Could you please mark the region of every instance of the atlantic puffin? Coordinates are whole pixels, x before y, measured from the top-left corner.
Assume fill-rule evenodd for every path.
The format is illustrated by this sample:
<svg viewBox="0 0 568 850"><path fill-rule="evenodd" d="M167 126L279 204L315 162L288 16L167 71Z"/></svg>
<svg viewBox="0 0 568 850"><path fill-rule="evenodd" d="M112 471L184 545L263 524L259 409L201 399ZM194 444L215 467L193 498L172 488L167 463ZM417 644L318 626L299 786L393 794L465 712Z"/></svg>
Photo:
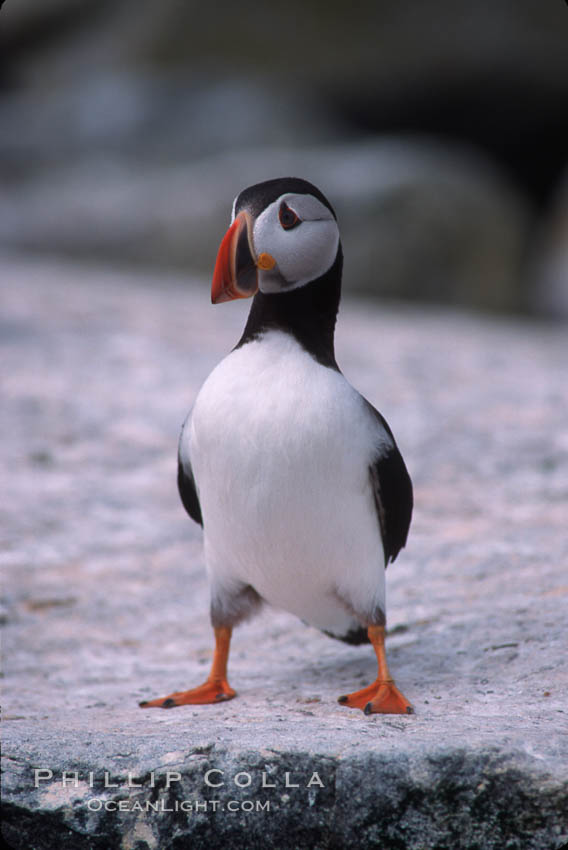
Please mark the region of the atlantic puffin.
<svg viewBox="0 0 568 850"><path fill-rule="evenodd" d="M237 696L227 679L227 667L232 630L266 604L287 610L328 635L350 643L371 642L378 662L378 676L370 686L338 698L341 704L371 713L412 714L412 706L396 687L388 669L385 652L385 569L406 543L413 505L412 482L386 419L343 377L334 354L334 332L340 299L343 256L335 210L319 189L300 178L279 178L257 184L242 190L233 203L231 224L220 245L213 276L211 297L213 304L254 296L244 331L236 346L207 378L181 431L178 456L178 490L189 517L203 527L205 559L211 590L210 616L216 642L209 678L198 687L139 703L141 707L169 708L186 704L217 703Z"/></svg>

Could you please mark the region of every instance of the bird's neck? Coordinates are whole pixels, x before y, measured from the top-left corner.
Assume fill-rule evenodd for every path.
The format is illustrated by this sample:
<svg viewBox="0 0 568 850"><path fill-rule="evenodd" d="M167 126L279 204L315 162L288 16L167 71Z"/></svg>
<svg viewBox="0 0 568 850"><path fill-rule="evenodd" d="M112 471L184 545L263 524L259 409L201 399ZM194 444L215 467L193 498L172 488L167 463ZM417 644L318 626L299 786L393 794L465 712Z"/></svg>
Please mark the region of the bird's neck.
<svg viewBox="0 0 568 850"><path fill-rule="evenodd" d="M260 291L255 295L243 334L236 347L240 348L247 343L257 339L269 330L278 330L291 334L320 364L338 370L334 349L334 334L341 293L342 251L340 245L335 262L326 273L316 280L288 292L269 294Z"/></svg>

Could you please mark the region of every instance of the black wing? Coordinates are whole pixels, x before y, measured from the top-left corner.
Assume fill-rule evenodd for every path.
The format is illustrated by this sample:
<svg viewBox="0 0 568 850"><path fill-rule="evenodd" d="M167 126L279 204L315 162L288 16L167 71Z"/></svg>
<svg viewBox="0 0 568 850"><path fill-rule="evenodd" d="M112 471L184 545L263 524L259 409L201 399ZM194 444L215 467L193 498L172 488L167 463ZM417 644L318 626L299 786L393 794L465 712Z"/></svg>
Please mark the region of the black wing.
<svg viewBox="0 0 568 850"><path fill-rule="evenodd" d="M191 467L187 459L183 464L178 454L178 475L177 480L179 493L183 504L188 514L194 521L203 526L202 514L194 478Z"/></svg>
<svg viewBox="0 0 568 850"><path fill-rule="evenodd" d="M387 446L370 466L370 474L383 543L385 562L385 566L391 561L395 560L400 550L405 546L411 519L413 504L413 492L412 483L405 464L388 423L376 409L367 402L368 406L382 427L392 440L392 444Z"/></svg>

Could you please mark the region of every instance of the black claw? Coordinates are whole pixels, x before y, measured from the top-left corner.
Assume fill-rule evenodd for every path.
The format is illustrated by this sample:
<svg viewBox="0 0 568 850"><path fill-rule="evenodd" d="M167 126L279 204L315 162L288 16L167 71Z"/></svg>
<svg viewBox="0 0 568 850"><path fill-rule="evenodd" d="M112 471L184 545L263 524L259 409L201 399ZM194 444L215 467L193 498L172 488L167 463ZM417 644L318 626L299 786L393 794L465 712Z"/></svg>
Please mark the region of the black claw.
<svg viewBox="0 0 568 850"><path fill-rule="evenodd" d="M139 707L144 707L148 705L148 701L146 700L142 700L144 701L139 702Z"/></svg>
<svg viewBox="0 0 568 850"><path fill-rule="evenodd" d="M364 714L368 716L369 715L372 713L372 706L371 702L369 702L365 705L364 710Z"/></svg>
<svg viewBox="0 0 568 850"><path fill-rule="evenodd" d="M172 698L168 698L163 701L161 708L170 708L175 706L176 704L174 699Z"/></svg>
<svg viewBox="0 0 568 850"><path fill-rule="evenodd" d="M339 697L337 701L340 703L344 703L348 701L348 697L347 695L343 695Z"/></svg>

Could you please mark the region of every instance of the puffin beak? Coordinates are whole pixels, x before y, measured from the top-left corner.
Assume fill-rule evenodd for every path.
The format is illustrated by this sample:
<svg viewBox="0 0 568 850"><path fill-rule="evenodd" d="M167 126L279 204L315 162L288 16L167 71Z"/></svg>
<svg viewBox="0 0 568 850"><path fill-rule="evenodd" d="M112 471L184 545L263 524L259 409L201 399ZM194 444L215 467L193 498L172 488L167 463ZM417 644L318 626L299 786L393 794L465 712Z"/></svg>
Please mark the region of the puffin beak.
<svg viewBox="0 0 568 850"><path fill-rule="evenodd" d="M253 296L258 290L258 279L257 260L252 245L252 217L246 211L242 211L237 216L225 235L220 245L214 270L211 294L211 300L213 304L220 303L239 298L247 298Z"/></svg>

